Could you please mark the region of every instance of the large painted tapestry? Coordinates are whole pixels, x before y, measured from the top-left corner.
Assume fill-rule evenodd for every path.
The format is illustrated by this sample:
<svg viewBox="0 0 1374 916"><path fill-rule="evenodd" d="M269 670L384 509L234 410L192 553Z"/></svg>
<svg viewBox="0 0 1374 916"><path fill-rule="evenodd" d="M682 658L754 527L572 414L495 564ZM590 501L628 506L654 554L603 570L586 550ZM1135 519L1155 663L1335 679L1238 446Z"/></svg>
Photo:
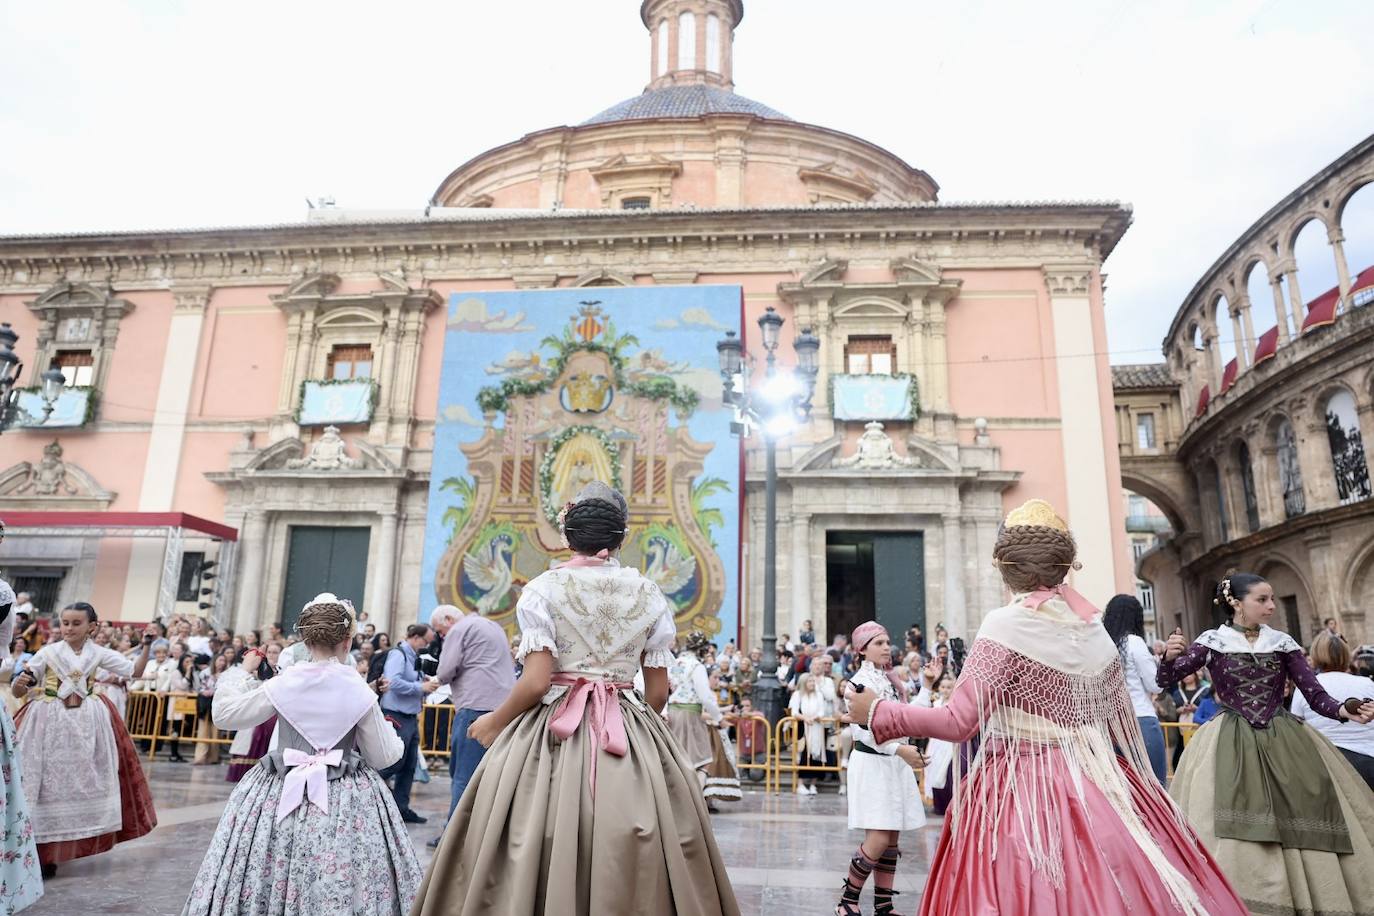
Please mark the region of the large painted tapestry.
<svg viewBox="0 0 1374 916"><path fill-rule="evenodd" d="M734 639L737 631L740 516L740 450L730 434L731 411L722 408L716 342L726 330L740 329L741 291L736 286L569 288L571 289L451 294L444 351L422 577L421 613L448 602L493 618L515 633L514 607L524 584L569 554L561 545L555 519L562 506L589 481L602 480L620 489L630 502L630 532L620 558L653 578L675 606L679 631L699 628Z"/></svg>

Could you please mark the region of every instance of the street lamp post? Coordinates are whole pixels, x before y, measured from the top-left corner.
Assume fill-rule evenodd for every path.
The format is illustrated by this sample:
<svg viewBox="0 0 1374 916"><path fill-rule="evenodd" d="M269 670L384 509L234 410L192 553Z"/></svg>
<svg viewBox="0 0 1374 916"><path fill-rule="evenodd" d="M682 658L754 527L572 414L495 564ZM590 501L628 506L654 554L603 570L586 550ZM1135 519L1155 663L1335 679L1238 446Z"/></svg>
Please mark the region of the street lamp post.
<svg viewBox="0 0 1374 916"><path fill-rule="evenodd" d="M23 410L19 406L20 390L16 385L22 372L23 364L13 348L19 339L9 322L0 324L0 432L10 428L19 420ZM40 397L43 403L42 421L46 421L51 414L65 385L65 378L59 369L51 367L41 375Z"/></svg>
<svg viewBox="0 0 1374 916"><path fill-rule="evenodd" d="M781 718L783 709L783 687L777 677L776 574L776 441L809 417L818 369L819 339L807 328L792 342L797 358L796 372L781 372L776 365L776 352L784 319L770 305L758 321L766 357L765 383L757 394L748 383L748 367L743 358L743 343L730 331L717 345L724 387L723 400L737 411L731 432L745 440L756 427L762 431L766 454L762 671L753 689L754 704L773 725Z"/></svg>

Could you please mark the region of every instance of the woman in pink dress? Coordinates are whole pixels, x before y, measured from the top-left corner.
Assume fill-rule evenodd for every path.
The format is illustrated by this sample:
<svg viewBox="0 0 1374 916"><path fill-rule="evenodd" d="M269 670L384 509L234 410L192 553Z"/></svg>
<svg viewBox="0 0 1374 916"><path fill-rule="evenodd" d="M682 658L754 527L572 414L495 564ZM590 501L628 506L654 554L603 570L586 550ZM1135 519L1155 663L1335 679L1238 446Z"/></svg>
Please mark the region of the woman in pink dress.
<svg viewBox="0 0 1374 916"><path fill-rule="evenodd" d="M1100 613L1062 582L1075 564L1076 545L1066 525L1043 500L1032 500L1011 513L1000 530L993 556L1014 599L985 617L949 704L931 709L875 700L873 691L848 693L851 720L867 724L877 742L918 735L962 743L982 731L980 748L963 779L957 754L952 778L957 786L921 905L924 916L1023 914L1027 916L1157 914L1229 916L1248 912L1153 774L1125 685L1120 655L1100 622Z"/></svg>

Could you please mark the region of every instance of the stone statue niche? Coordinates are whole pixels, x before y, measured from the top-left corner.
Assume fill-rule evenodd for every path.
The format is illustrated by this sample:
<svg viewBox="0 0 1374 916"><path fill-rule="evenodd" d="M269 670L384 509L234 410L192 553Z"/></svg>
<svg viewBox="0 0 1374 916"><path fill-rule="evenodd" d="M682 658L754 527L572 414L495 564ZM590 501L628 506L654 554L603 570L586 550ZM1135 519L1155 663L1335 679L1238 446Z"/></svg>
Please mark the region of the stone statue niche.
<svg viewBox="0 0 1374 916"><path fill-rule="evenodd" d="M890 436L885 433L883 423L876 421L871 421L865 425L865 431L858 441L855 454L835 462L834 467L853 467L863 470L883 470L916 467L918 463L913 459L899 455L895 450Z"/></svg>

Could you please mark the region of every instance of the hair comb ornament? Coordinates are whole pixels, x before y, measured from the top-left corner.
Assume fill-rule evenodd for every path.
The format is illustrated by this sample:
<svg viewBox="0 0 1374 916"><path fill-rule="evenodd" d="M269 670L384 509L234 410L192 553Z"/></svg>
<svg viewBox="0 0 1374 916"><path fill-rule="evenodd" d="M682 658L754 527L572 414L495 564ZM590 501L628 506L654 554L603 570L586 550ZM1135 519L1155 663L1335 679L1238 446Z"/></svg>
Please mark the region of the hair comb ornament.
<svg viewBox="0 0 1374 916"><path fill-rule="evenodd" d="M1029 500L1011 512L1006 518L1004 524L1006 528L1019 527L1044 527L1068 533L1069 529L1067 524L1055 511L1049 502L1038 498Z"/></svg>

